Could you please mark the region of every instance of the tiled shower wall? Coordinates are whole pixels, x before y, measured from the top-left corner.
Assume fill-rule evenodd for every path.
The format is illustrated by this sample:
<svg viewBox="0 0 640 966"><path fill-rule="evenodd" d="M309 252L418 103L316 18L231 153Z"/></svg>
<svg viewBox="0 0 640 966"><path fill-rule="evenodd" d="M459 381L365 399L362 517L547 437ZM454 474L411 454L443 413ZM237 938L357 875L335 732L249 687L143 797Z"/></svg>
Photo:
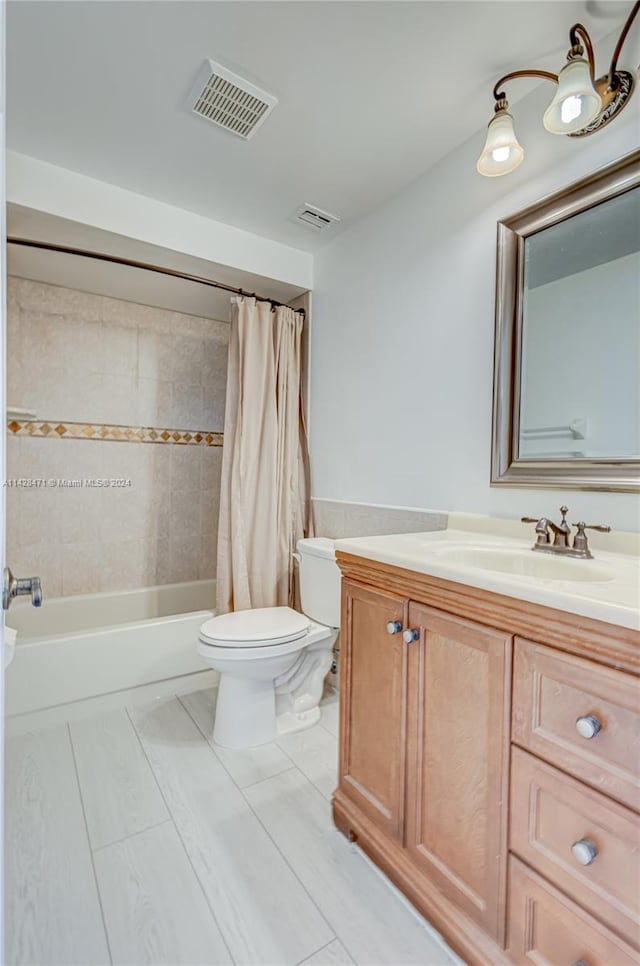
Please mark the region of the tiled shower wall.
<svg viewBox="0 0 640 966"><path fill-rule="evenodd" d="M41 574L45 595L54 596L117 590L214 577L222 447L192 440L187 444L161 441L163 430L188 430L190 434L223 432L228 338L228 324L18 278L8 279L8 406L28 409L36 414L35 425L44 436L33 436L24 422L16 435L9 429L7 479L48 480L131 479L131 487L61 486L7 487L7 560L17 575ZM100 440L104 425L156 429L157 442Z"/></svg>

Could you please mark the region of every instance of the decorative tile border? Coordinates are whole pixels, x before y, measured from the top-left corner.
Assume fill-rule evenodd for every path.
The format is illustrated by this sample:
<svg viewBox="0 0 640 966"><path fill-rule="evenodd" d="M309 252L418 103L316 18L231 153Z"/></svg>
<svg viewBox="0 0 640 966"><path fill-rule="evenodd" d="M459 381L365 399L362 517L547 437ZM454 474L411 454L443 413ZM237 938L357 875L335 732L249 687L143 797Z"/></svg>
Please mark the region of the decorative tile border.
<svg viewBox="0 0 640 966"><path fill-rule="evenodd" d="M195 431L161 428L128 426L108 424L93 424L77 422L35 421L10 419L7 423L8 432L14 436L23 436L47 438L72 438L105 441L183 445L199 445L211 447L223 447L223 434L217 432Z"/></svg>

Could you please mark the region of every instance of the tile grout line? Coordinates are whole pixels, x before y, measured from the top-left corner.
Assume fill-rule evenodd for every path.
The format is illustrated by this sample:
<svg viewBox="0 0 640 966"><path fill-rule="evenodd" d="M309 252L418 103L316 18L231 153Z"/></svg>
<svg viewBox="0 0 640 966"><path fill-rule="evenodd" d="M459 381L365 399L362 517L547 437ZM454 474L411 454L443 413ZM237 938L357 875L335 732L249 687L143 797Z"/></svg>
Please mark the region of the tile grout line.
<svg viewBox="0 0 640 966"><path fill-rule="evenodd" d="M175 694L176 699L188 716L202 737L207 743L211 748L209 740L207 736L202 729L196 720L182 700L183 695Z"/></svg>
<svg viewBox="0 0 640 966"><path fill-rule="evenodd" d="M352 954L347 944L344 939L337 931L329 920L319 908L311 896L309 897L318 910L320 914L334 934L334 938L326 944L321 949L325 948L332 942L337 940L341 943L354 964L357 964L357 960ZM286 858L247 798L243 795L249 807L285 861L309 896L306 888ZM324 804L327 801L314 783L296 766L298 771L304 780L322 799ZM273 780L279 777L277 775L263 780L264 782ZM304 961L297 966L303 966ZM309 955L315 955L315 952Z"/></svg>
<svg viewBox="0 0 640 966"><path fill-rule="evenodd" d="M182 703L177 695L180 704L205 740L206 744L210 751L226 772L242 796L243 799L261 827L292 874L309 900L313 907L332 933L334 937L324 945L328 945L336 939L339 939L333 927L308 891L304 884L263 823L244 794L244 790L239 785L226 767L223 761L216 756L214 748L210 744L187 709ZM278 774L286 774L295 769L300 771L293 762L293 768L290 768ZM278 775L274 775L259 781L268 781L278 777ZM261 782L257 782L247 787L253 787ZM316 953L311 952L306 958Z"/></svg>
<svg viewBox="0 0 640 966"><path fill-rule="evenodd" d="M202 893L229 957L229 961L232 965L236 962L231 953L224 934L221 928L203 884L194 866L172 812L148 755L141 737L129 711L129 707L125 705L124 709L130 722L143 754L169 815L185 855ZM174 695L174 699L178 699L178 695Z"/></svg>
<svg viewBox="0 0 640 966"><path fill-rule="evenodd" d="M169 818L165 819L160 822L155 823L121 838L96 847L92 849L93 853L95 854L109 848L120 845L138 836L143 835L151 830L156 829L173 821L170 815Z"/></svg>
<svg viewBox="0 0 640 966"><path fill-rule="evenodd" d="M340 942L342 941L336 936L334 939L330 940L322 946L320 947L303 960L299 962L296 966L303 966L311 958L318 955L325 950L333 943L337 941Z"/></svg>
<svg viewBox="0 0 640 966"><path fill-rule="evenodd" d="M181 695L175 695L178 701L189 717L219 762L237 787L242 791L242 788L226 766L223 759L218 755L214 746L197 721L183 701ZM274 741L274 743L290 763L289 767L284 769L280 772L274 773L277 775L289 770L297 766L289 754ZM257 782L253 782L243 787L249 787L265 779L258 779Z"/></svg>
<svg viewBox="0 0 640 966"><path fill-rule="evenodd" d="M96 870L93 851L91 845L85 806L82 790L74 745L70 725L68 721L66 723L66 729L71 752L83 817L87 842L91 863L103 928L110 963L113 964L113 958L105 916L100 888Z"/></svg>
<svg viewBox="0 0 640 966"><path fill-rule="evenodd" d="M264 778L260 778L241 787L237 782L236 784L239 790L243 792L263 782L279 776L288 772L298 767L292 760L290 765L282 770Z"/></svg>
<svg viewBox="0 0 640 966"><path fill-rule="evenodd" d="M294 761L294 764L298 769L319 792L326 801L331 802L332 795L338 785L338 772L335 773L335 785L333 790L329 796L325 794L312 778L309 777L301 765ZM337 743L339 739L326 729L323 729L325 734ZM277 745L286 755L288 753L281 746L278 740L275 741ZM304 729L307 731L312 731L314 727L322 726L320 721L317 724L308 729ZM303 730L300 734L305 734ZM269 776L273 778L277 776ZM259 781L265 780L264 778Z"/></svg>
<svg viewBox="0 0 640 966"><path fill-rule="evenodd" d="M339 938L334 928L309 892L304 884L284 853L282 851L273 837L245 795L243 789L239 789L240 793L258 822L295 878L313 906L334 936L325 946ZM277 775L263 781L268 781L278 777ZM289 773L292 769L287 769L283 774ZM295 765L296 770L300 771Z"/></svg>

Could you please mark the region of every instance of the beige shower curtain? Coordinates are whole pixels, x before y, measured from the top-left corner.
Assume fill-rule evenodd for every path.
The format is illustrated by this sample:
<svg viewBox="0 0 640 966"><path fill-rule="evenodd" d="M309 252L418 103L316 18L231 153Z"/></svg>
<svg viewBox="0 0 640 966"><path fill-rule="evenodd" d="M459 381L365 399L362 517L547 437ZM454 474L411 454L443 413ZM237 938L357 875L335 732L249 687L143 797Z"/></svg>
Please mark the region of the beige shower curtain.
<svg viewBox="0 0 640 966"><path fill-rule="evenodd" d="M293 603L293 554L297 540L309 532L309 487L308 452L301 400L301 345L304 316L287 307L271 308L270 303L248 298L232 299L217 561L217 613Z"/></svg>

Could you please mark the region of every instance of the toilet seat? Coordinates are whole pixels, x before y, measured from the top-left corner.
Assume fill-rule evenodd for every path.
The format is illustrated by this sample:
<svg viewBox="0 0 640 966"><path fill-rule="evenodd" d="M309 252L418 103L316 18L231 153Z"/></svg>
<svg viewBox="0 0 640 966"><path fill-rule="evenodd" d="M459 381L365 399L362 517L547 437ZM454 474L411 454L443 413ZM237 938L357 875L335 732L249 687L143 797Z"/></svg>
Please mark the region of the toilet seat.
<svg viewBox="0 0 640 966"><path fill-rule="evenodd" d="M214 617L203 624L200 630L200 641L208 646L243 649L271 647L293 643L307 636L312 622L304 615L288 607L269 607L238 611Z"/></svg>
<svg viewBox="0 0 640 966"><path fill-rule="evenodd" d="M311 645L316 644L335 635L334 629L310 620L303 615L297 614L297 618L303 617L308 626L302 633L291 633L289 641L277 639L243 642L237 640L229 642L213 639L206 633L202 633L210 622L203 624L199 636L198 653L208 661L215 659L240 664L250 664L254 662L264 662L272 658L280 658L288 654L301 651Z"/></svg>

